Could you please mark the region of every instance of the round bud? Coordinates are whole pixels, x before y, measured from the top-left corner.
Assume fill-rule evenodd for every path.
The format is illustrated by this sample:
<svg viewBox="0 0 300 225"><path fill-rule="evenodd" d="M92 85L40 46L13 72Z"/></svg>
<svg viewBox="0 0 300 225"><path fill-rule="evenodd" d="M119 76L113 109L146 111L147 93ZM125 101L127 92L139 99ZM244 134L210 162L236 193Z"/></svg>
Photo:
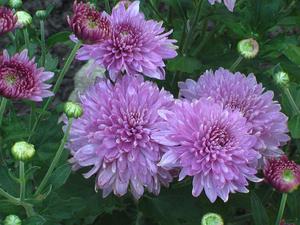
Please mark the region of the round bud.
<svg viewBox="0 0 300 225"><path fill-rule="evenodd" d="M38 12L37 10L35 14L36 16L37 17L41 20L45 20L48 15L47 16L47 11L45 10L38 10Z"/></svg>
<svg viewBox="0 0 300 225"><path fill-rule="evenodd" d="M283 86L288 86L289 82L289 76L286 72L282 71L280 71L276 73L275 76L275 81L278 85Z"/></svg>
<svg viewBox="0 0 300 225"><path fill-rule="evenodd" d="M3 224L6 225L21 225L22 223L21 219L17 216L15 215L8 215L5 219Z"/></svg>
<svg viewBox="0 0 300 225"><path fill-rule="evenodd" d="M17 23L18 27L22 28L27 26L31 24L32 22L32 18L30 14L24 11L19 11L15 13L17 14L16 15L18 19Z"/></svg>
<svg viewBox="0 0 300 225"><path fill-rule="evenodd" d="M13 146L11 150L13 157L17 160L21 161L25 161L30 159L34 156L35 152L35 150L34 145L28 143L24 141L20 141L22 142L16 142Z"/></svg>
<svg viewBox="0 0 300 225"><path fill-rule="evenodd" d="M22 5L22 0L9 0L8 3L8 5L12 8L16 9L21 7Z"/></svg>
<svg viewBox="0 0 300 225"><path fill-rule="evenodd" d="M237 47L240 54L245 58L249 59L253 58L258 54L259 50L259 45L257 41L251 38L250 39L246 39L242 40L238 43L238 47Z"/></svg>
<svg viewBox="0 0 300 225"><path fill-rule="evenodd" d="M220 215L213 213L208 213L204 215L202 219L201 225L224 225L224 223L222 217Z"/></svg>
<svg viewBox="0 0 300 225"><path fill-rule="evenodd" d="M68 118L78 118L83 114L83 110L80 104L73 102L69 102L65 103L64 107L64 111Z"/></svg>

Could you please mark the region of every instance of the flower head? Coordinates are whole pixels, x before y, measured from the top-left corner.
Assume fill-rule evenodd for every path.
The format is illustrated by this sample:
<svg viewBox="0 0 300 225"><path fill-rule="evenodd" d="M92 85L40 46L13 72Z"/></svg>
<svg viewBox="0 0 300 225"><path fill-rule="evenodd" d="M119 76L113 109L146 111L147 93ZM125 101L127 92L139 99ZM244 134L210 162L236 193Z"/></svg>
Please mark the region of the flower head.
<svg viewBox="0 0 300 225"><path fill-rule="evenodd" d="M74 168L93 166L91 170L83 176L88 178L95 174L97 175L96 182L96 186L103 190L103 196L105 197L113 191L115 195L121 196L126 194L129 185L133 195L137 199L142 196L145 188L150 192L157 194L159 193L161 184L167 186L172 179L172 177L168 171L156 166L165 150L165 146L160 144L151 137L159 130L159 125L162 120L157 113L159 109L168 109L172 106L173 102L172 96L164 90L160 91L156 85L150 82L144 82L139 78L131 76L125 76L121 79L119 79L115 85L106 80L101 80L95 85L89 88L85 94L81 96L81 103L84 110L83 116L74 121L70 133L69 143L68 146L73 156L71 160L74 164Z"/></svg>
<svg viewBox="0 0 300 225"><path fill-rule="evenodd" d="M287 160L289 159L285 156L280 157L282 158L276 159L274 158L269 160L266 164L264 169L264 173L266 181L272 185L275 189L281 192L291 192L296 189L297 189L300 184L300 166L298 165L293 161Z"/></svg>
<svg viewBox="0 0 300 225"><path fill-rule="evenodd" d="M16 14L17 18L18 18L17 22L17 26L21 28L25 27L31 24L32 22L32 17L28 12L24 11L18 11Z"/></svg>
<svg viewBox="0 0 300 225"><path fill-rule="evenodd" d="M165 65L163 60L173 58L177 55L176 51L175 40L168 39L168 37L172 31L165 33L165 30L162 26L162 24L152 20L146 20L143 14L139 10L139 0L129 4L123 1L118 4L114 8L110 17L112 28L112 34L106 41L92 46L87 45L82 47L79 51L77 57L80 60L87 60L91 58L95 60L99 64L105 67L110 72L111 78L115 80L117 76L124 72L130 75L134 75L138 73L143 74L149 77L160 79L165 79L165 74L164 69Z"/></svg>
<svg viewBox="0 0 300 225"><path fill-rule="evenodd" d="M287 118L284 114L280 112L281 108L279 104L272 99L274 95L272 91L268 91L264 92L262 85L257 83L255 76L251 74L247 77L239 72L234 74L227 70L221 68L216 71L207 71L201 76L197 82L189 79L185 82L179 83L180 91L180 96L188 100L197 99L201 97L210 97L216 102L223 104L226 109L240 112L252 126L251 133L257 137L257 142L255 147L264 157L275 157L281 155L282 151L278 147L290 139L287 134L288 130L287 125Z"/></svg>
<svg viewBox="0 0 300 225"><path fill-rule="evenodd" d="M27 99L35 101L42 101L42 97L48 97L54 95L48 89L52 86L43 82L49 80L54 74L51 72L47 72L42 68L38 68L34 61L34 59L30 60L28 56L28 51L24 50L20 53L15 54L14 56L10 57L7 51L5 50L2 57L2 61L0 60L1 65L0 70L0 95L12 99Z"/></svg>
<svg viewBox="0 0 300 225"><path fill-rule="evenodd" d="M245 58L249 59L253 58L258 54L259 50L259 45L257 41L251 38L247 39L245 39L240 41L238 44L238 50L241 55Z"/></svg>
<svg viewBox="0 0 300 225"><path fill-rule="evenodd" d="M236 0L223 0L223 1L226 7L227 7L229 11L233 12ZM221 3L222 1L222 0L208 0L210 4L215 4L216 2Z"/></svg>
<svg viewBox="0 0 300 225"><path fill-rule="evenodd" d="M223 220L221 216L215 213L209 213L205 214L202 218L201 225L224 225L224 224Z"/></svg>
<svg viewBox="0 0 300 225"><path fill-rule="evenodd" d="M30 159L34 156L35 152L35 150L34 145L28 143L23 141L19 142L16 142L13 146L11 150L12 154L16 160L25 161Z"/></svg>
<svg viewBox="0 0 300 225"><path fill-rule="evenodd" d="M279 85L283 87L287 87L289 85L290 79L289 81L289 76L286 72L282 71L280 71L276 73L274 77L276 83Z"/></svg>
<svg viewBox="0 0 300 225"><path fill-rule="evenodd" d="M13 30L16 28L17 18L14 14L12 10L8 8L0 6L0 35L4 34Z"/></svg>
<svg viewBox="0 0 300 225"><path fill-rule="evenodd" d="M67 117L72 118L77 118L81 117L83 113L83 109L82 109L81 105L75 102L67 102L66 104L65 102L64 109L65 114L66 112Z"/></svg>
<svg viewBox="0 0 300 225"><path fill-rule="evenodd" d="M161 132L155 136L159 142L170 146L168 152L164 154L159 165L167 169L180 168L179 180L183 179L187 176L193 176L193 189L192 193L195 197L199 196L204 189L207 196L211 202L214 202L218 196L226 202L230 192L248 192L247 188L248 180L255 181L260 181L255 175L257 172L256 168L258 160L261 156L258 152L253 149L257 138L249 134L250 127L245 118L240 113L222 109L222 105L205 98L202 98L191 103L187 101L178 101L171 111L161 110L159 112L165 123L161 125Z"/></svg>
<svg viewBox="0 0 300 225"><path fill-rule="evenodd" d="M103 13L98 12L94 7L94 6L89 3L85 3L81 2L77 3L75 0L73 7L73 12L74 14L70 17L68 17L68 21L69 25L76 36L78 38L82 40L86 43L92 44L95 43L100 42L108 38L110 34L111 30L110 26L110 22L107 15Z"/></svg>
<svg viewBox="0 0 300 225"><path fill-rule="evenodd" d="M15 8L16 9L21 7L23 3L22 0L9 0L8 3L8 4L11 8Z"/></svg>
<svg viewBox="0 0 300 225"><path fill-rule="evenodd" d="M21 219L17 216L15 215L9 215L4 219L3 224L6 225L21 225L22 223Z"/></svg>

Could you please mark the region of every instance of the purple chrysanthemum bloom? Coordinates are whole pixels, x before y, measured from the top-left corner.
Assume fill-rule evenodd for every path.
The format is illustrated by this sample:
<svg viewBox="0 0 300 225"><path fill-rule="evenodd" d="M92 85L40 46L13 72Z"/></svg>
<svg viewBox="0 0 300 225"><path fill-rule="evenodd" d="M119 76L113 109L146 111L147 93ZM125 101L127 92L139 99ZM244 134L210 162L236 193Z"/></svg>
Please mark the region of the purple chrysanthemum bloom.
<svg viewBox="0 0 300 225"><path fill-rule="evenodd" d="M8 8L0 6L0 35L4 34L13 30L16 28L17 18L14 14L12 10Z"/></svg>
<svg viewBox="0 0 300 225"><path fill-rule="evenodd" d="M43 82L50 79L55 73L44 71L44 68L38 68L34 61L34 59L30 60L28 56L28 51L24 50L20 53L15 54L14 56L10 57L6 49L3 53L2 60L0 64L0 95L12 99L27 99L35 101L42 101L42 98L51 96L54 94L48 89L52 86Z"/></svg>
<svg viewBox="0 0 300 225"><path fill-rule="evenodd" d="M212 71L207 71L199 78L197 82L189 79L184 82L179 82L180 92L180 97L190 100L202 97L210 97L216 102L221 103L228 109L240 111L252 126L251 133L257 137L257 141L255 148L265 157L269 158L281 156L282 152L278 147L289 140L287 124L287 118L284 114L280 112L281 108L279 104L272 99L274 95L272 91L264 91L262 84L258 84L254 75L252 74L246 77L245 75L238 72L234 74L227 70L221 68L214 72Z"/></svg>
<svg viewBox="0 0 300 225"><path fill-rule="evenodd" d="M173 58L177 55L176 51L175 40L168 39L168 37L172 32L172 31L164 33L165 30L162 26L162 24L152 20L145 20L144 15L139 12L139 0L129 4L123 1L113 8L110 19L112 27L112 33L109 39L101 43L94 45L84 45L79 51L77 57L80 60L94 59L99 64L108 70L112 79L115 80L117 76L124 72L130 75L134 75L138 73L154 78L161 79L165 78L164 64L163 60Z"/></svg>
<svg viewBox="0 0 300 225"><path fill-rule="evenodd" d="M67 18L69 25L78 39L80 39L87 43L91 44L100 42L108 38L110 34L111 30L110 26L110 22L107 14L98 12L90 3L84 3L82 2L78 3L75 0L73 7L73 15Z"/></svg>
<svg viewBox="0 0 300 225"><path fill-rule="evenodd" d="M291 192L298 188L300 184L300 166L298 165L293 161L288 160L287 156L283 156L278 159L274 158L269 160L268 161L265 166L264 170L264 174L266 181L272 185L275 189L281 192Z"/></svg>
<svg viewBox="0 0 300 225"><path fill-rule="evenodd" d="M232 12L233 12L236 0L223 0L223 1L228 10ZM216 2L221 3L222 1L222 0L208 0L210 4L215 4Z"/></svg>
<svg viewBox="0 0 300 225"><path fill-rule="evenodd" d="M148 82L143 82L141 77L137 78L132 76L125 76L114 84L107 80L101 80L80 97L84 113L82 117L74 121L70 134L69 142L68 146L73 156L71 160L74 164L74 169L82 167L92 166L92 169L84 175L86 179L90 177L94 174L97 174L96 187L103 190L103 197L107 196L113 191L116 196L123 196L127 191L129 186L133 195L137 199L142 196L145 188L150 192L155 194L159 193L161 184L167 187L172 178L171 174L157 165L166 149L166 146L160 144L151 137L159 131L159 124L163 121L158 114L158 110L163 109L170 109L173 104L173 99L171 95L164 90L160 91L154 83Z"/></svg>
<svg viewBox="0 0 300 225"><path fill-rule="evenodd" d="M187 176L193 176L193 189L192 194L196 197L200 195L203 189L211 202L214 202L218 196L226 202L230 192L248 192L247 188L248 180L256 182L261 180L256 177L258 159L262 156L253 148L256 141L255 136L249 134L250 127L245 118L241 116L239 112L234 112L223 109L223 106L205 98L200 99L192 102L184 101L178 101L172 109L173 111L163 110L158 111L165 122L161 124L161 132L158 132L155 137L161 144L170 145L169 150L163 156L159 165L167 169L180 168L179 180L183 180Z"/></svg>

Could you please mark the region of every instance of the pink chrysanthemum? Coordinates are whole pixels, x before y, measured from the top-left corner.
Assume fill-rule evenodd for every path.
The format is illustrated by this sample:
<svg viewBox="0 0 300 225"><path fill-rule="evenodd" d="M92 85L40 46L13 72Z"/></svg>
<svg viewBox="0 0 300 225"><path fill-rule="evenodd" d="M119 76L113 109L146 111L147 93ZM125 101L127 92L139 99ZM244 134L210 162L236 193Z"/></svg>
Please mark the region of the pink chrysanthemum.
<svg viewBox="0 0 300 225"><path fill-rule="evenodd" d="M275 189L281 192L291 192L296 189L297 189L300 184L300 166L298 165L293 161L287 160L289 159L285 156L280 157L282 158L276 159L274 158L269 160L266 164L264 169L264 173L266 181L272 185Z"/></svg>
<svg viewBox="0 0 300 225"><path fill-rule="evenodd" d="M143 74L149 77L160 79L165 79L165 74L164 69L165 65L163 60L173 58L177 55L176 51L175 40L168 39L168 37L172 31L165 33L161 23L151 20L145 20L144 15L139 12L139 1L135 1L126 7L127 2L120 2L113 10L110 18L112 26L112 33L109 39L101 43L92 46L86 45L79 50L77 57L80 60L94 59L100 65L105 67L110 73L111 78L115 80L117 76L123 72L125 72L130 75L134 75L138 73Z"/></svg>
<svg viewBox="0 0 300 225"><path fill-rule="evenodd" d="M110 22L107 14L98 12L90 3L84 3L82 2L78 3L75 0L73 7L73 16L67 18L69 25L78 39L80 39L87 43L91 44L100 42L108 38L111 30L110 26Z"/></svg>
<svg viewBox="0 0 300 225"><path fill-rule="evenodd" d="M226 7L227 7L229 11L233 12L236 0L223 0L223 1ZM216 2L221 3L222 1L222 0L208 0L210 4L215 4Z"/></svg>
<svg viewBox="0 0 300 225"><path fill-rule="evenodd" d="M144 82L140 78L136 78L132 76L125 76L114 85L108 81L102 80L88 90L85 94L81 96L81 101L84 111L83 116L74 122L70 133L69 144L68 146L73 156L71 160L74 164L74 168L93 166L92 169L84 175L87 179L97 173L96 186L103 190L103 196L105 197L113 191L115 195L122 196L126 193L129 186L133 195L137 199L142 196L145 188L150 192L157 194L159 193L161 184L167 186L172 179L172 177L168 171L156 166L165 150L165 146L160 144L151 137L159 130L159 125L162 120L158 114L158 110L163 109L169 109L173 104L173 99L171 95L164 90L160 91L156 85L150 82Z"/></svg>
<svg viewBox="0 0 300 225"><path fill-rule="evenodd" d="M42 101L42 98L51 96L54 94L48 89L52 86L43 82L48 81L54 74L51 72L44 71L44 68L38 68L34 61L34 59L30 60L28 56L28 51L24 50L20 53L14 55L11 58L6 50L3 53L2 60L0 66L0 95L12 99L27 99L35 101Z"/></svg>
<svg viewBox="0 0 300 225"><path fill-rule="evenodd" d="M0 35L4 34L13 30L16 28L17 18L14 14L12 10L8 8L0 6Z"/></svg>
<svg viewBox="0 0 300 225"><path fill-rule="evenodd" d="M252 126L251 133L257 137L257 142L255 147L264 157L275 157L279 156L283 153L278 147L290 139L287 134L288 130L287 125L287 118L284 114L280 112L281 108L279 104L272 99L274 95L272 91L268 91L264 92L262 85L257 83L255 76L251 73L247 78L244 74L238 73L234 74L227 70L221 68L214 72L212 71L207 71L201 76L197 82L189 79L185 82L179 82L180 92L180 96L188 100L197 99L201 97L210 97L216 102L221 103L228 109L240 111Z"/></svg>
<svg viewBox="0 0 300 225"><path fill-rule="evenodd" d="M214 202L218 196L226 202L230 192L247 192L248 179L255 182L260 180L255 175L257 172L256 168L258 160L261 156L253 147L256 141L255 137L249 134L250 127L245 118L239 114L241 113L224 110L221 104L217 104L206 98L202 98L191 103L187 101L180 101L176 103L172 111L160 110L159 113L166 122L161 124L161 132L156 134L155 139L162 144L170 146L168 152L164 154L159 165L167 169L177 168L181 169L179 180L183 179L187 176L193 176L193 189L192 194L196 197L200 195L203 189L211 202Z"/></svg>

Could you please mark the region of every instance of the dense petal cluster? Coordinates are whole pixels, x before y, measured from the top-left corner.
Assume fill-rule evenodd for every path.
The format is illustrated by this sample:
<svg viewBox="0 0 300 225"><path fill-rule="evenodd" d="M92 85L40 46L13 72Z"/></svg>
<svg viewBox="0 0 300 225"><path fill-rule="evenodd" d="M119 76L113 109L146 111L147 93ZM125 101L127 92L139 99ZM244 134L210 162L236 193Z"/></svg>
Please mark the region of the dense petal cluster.
<svg viewBox="0 0 300 225"><path fill-rule="evenodd" d="M175 40L168 39L168 37L172 31L166 32L161 23L151 20L146 20L143 14L139 10L139 1L136 1L130 4L127 2L122 1L113 9L110 17L111 25L111 34L108 39L98 44L92 45L84 45L79 51L77 57L80 60L94 59L98 64L104 66L109 72L112 79L115 80L117 76L122 73L126 73L130 75L134 75L138 73L154 78L161 79L165 78L164 64L163 60L173 58L177 55L176 51Z"/></svg>
<svg viewBox="0 0 300 225"><path fill-rule="evenodd" d="M70 17L68 17L68 21L69 25L76 36L78 38L82 40L86 43L97 43L102 41L108 38L110 34L110 22L107 15L103 13L98 12L90 3L85 3L81 2L77 3L75 0L73 7L73 15Z"/></svg>
<svg viewBox="0 0 300 225"><path fill-rule="evenodd" d="M282 158L276 159L274 158L269 160L266 164L265 168L264 169L264 174L266 181L272 185L275 189L281 192L290 192L296 189L297 189L300 184L300 166L298 165L293 161L287 160L289 159L285 156L280 157Z"/></svg>
<svg viewBox="0 0 300 225"><path fill-rule="evenodd" d="M258 159L262 156L253 148L257 139L248 133L251 127L240 113L222 109L222 105L215 103L207 98L202 98L191 103L187 101L181 101L177 102L171 111L165 110L160 110L160 114L166 123L161 125L161 132L154 137L162 144L170 145L169 150L163 156L159 165L167 169L180 168L179 180L183 179L187 176L193 176L193 196L199 196L203 190L212 203L219 197L227 202L230 192L247 192L248 179L255 182L260 180L255 176Z"/></svg>
<svg viewBox="0 0 300 225"><path fill-rule="evenodd" d="M236 0L223 0L223 1L226 7L227 7L229 11L233 12ZM210 4L215 4L216 2L221 3L222 1L222 0L208 0Z"/></svg>
<svg viewBox="0 0 300 225"><path fill-rule="evenodd" d="M20 53L15 54L14 56L10 57L7 51L5 50L2 57L0 57L0 95L12 99L27 99L35 101L42 101L42 98L51 96L54 94L48 89L52 86L43 82L48 81L54 74L51 72L44 71L44 68L38 68L34 61L34 59L30 60L28 56L28 51L24 50Z"/></svg>
<svg viewBox="0 0 300 225"><path fill-rule="evenodd" d="M16 28L17 18L14 14L12 10L8 8L0 6L0 35L4 34L13 30Z"/></svg>
<svg viewBox="0 0 300 225"><path fill-rule="evenodd" d="M138 199L143 193L145 187L150 193L159 194L161 184L167 186L172 179L171 173L157 166L157 165L166 149L164 145L159 143L152 138L159 129L159 124L163 121L158 114L158 110L169 109L173 106L173 98L169 93L163 90L160 91L156 85L150 82L143 82L141 77L125 76L114 85L109 80L101 80L93 86L88 89L85 94L81 96L81 101L84 112L83 116L74 121L71 129L68 147L71 151L73 157L71 160L76 168L92 166L91 170L83 176L88 178L95 174L97 175L96 182L97 188L103 189L103 196L105 197L113 191L114 195L122 196L126 193L129 186L134 197Z"/></svg>
<svg viewBox="0 0 300 225"><path fill-rule="evenodd" d="M268 91L264 92L262 85L257 83L255 76L251 73L247 78L244 74L238 73L234 74L227 70L221 68L214 73L213 71L208 71L201 76L197 82L189 79L185 82L179 82L180 92L180 96L188 100L197 99L203 97L210 97L216 102L223 104L226 109L239 111L247 120L252 126L251 133L257 137L257 141L255 147L264 157L275 157L281 154L280 146L290 139L287 134L288 130L287 125L287 118L284 114L280 112L281 108L279 104L273 100L273 91Z"/></svg>

